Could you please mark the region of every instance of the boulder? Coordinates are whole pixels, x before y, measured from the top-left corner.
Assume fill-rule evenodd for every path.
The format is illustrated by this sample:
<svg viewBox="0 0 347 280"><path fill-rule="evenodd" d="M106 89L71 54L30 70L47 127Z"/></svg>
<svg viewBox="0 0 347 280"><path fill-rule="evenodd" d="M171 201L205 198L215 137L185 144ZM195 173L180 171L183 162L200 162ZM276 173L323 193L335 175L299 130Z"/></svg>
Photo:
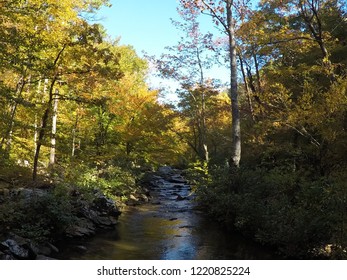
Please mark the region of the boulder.
<svg viewBox="0 0 347 280"><path fill-rule="evenodd" d="M90 236L95 234L95 228L94 223L89 220L84 218L80 218L74 225L69 227L65 232L66 236L73 238L79 237L83 237Z"/></svg>
<svg viewBox="0 0 347 280"><path fill-rule="evenodd" d="M97 216L93 221L96 225L102 228L112 227L117 224L117 220L112 218L113 217L105 216Z"/></svg>
<svg viewBox="0 0 347 280"><path fill-rule="evenodd" d="M38 245L31 240L17 235L12 233L10 233L8 238L6 241L2 242L0 247L7 247L7 251L13 255L16 259L35 259L37 254L39 253Z"/></svg>
<svg viewBox="0 0 347 280"><path fill-rule="evenodd" d="M107 215L109 215L113 217L118 217L121 213L118 208L115 202L111 199L107 197L102 193L100 192L96 192L95 195L95 199L94 199L92 208L102 213L107 213Z"/></svg>
<svg viewBox="0 0 347 280"><path fill-rule="evenodd" d="M1 243L2 247L7 249L7 251L11 253L15 258L22 259L29 259L30 254L28 249L24 248L15 241L16 240L11 239L7 239L7 240Z"/></svg>
<svg viewBox="0 0 347 280"><path fill-rule="evenodd" d="M148 203L149 201L148 195L147 197L145 194L140 194L139 196L138 194L138 199L143 202Z"/></svg>
<svg viewBox="0 0 347 280"><path fill-rule="evenodd" d="M164 175L164 176L173 174L174 173L174 169L173 171L172 167L168 166L162 166L158 168L158 173L159 171L160 175Z"/></svg>
<svg viewBox="0 0 347 280"><path fill-rule="evenodd" d="M54 253L59 253L59 249L52 244L48 242L47 242L43 244L39 244L37 247L37 255L49 256L53 254Z"/></svg>

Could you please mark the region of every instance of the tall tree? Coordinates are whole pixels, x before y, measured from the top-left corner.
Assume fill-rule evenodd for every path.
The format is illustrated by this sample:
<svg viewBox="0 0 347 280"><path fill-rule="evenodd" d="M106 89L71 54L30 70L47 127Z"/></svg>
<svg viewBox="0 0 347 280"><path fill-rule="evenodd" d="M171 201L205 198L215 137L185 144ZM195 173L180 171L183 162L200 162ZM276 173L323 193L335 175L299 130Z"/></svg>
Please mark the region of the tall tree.
<svg viewBox="0 0 347 280"><path fill-rule="evenodd" d="M211 16L215 24L222 27L223 32L228 36L228 54L230 74L230 93L231 103L232 125L232 139L230 165L232 167L239 167L241 158L241 128L240 117L239 102L237 76L237 58L235 34L235 20L233 8L234 0L220 0L216 1L198 0L181 0L180 2L182 6L190 12L193 13L200 11L204 14Z"/></svg>
<svg viewBox="0 0 347 280"><path fill-rule="evenodd" d="M185 139L202 161L209 161L209 156L207 140L206 113L206 104L207 100L211 94L211 79L207 78L206 70L210 69L212 65L211 51L212 45L212 34L207 34L203 35L200 30L197 14L191 13L187 13L181 9L180 14L183 21L172 21L175 27L184 33L177 45L170 47L166 47L168 53L164 54L158 59L153 59L162 77L172 79L176 81L180 84L181 88L178 92L179 99L182 100L178 104L180 111L190 119L189 124L192 130L193 140Z"/></svg>

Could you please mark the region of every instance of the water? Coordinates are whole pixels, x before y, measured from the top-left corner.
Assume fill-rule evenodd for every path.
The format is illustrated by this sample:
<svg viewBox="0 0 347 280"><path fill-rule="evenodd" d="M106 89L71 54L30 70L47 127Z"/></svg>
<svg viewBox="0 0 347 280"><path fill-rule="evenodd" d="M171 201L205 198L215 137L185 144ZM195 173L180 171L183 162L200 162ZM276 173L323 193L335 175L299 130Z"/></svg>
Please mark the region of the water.
<svg viewBox="0 0 347 280"><path fill-rule="evenodd" d="M95 237L80 244L76 244L64 249L62 253L62 259L113 260L202 260L225 259L272 259L276 258L273 252L235 233L229 233L222 229L219 225L205 217L202 212L196 209L189 187L184 182L180 182L182 178L175 176L178 182L172 183L158 178L157 186L150 191L153 198L152 203L134 207L130 207L120 216L119 223L114 230L99 234ZM82 252L75 245L82 245L87 249Z"/></svg>

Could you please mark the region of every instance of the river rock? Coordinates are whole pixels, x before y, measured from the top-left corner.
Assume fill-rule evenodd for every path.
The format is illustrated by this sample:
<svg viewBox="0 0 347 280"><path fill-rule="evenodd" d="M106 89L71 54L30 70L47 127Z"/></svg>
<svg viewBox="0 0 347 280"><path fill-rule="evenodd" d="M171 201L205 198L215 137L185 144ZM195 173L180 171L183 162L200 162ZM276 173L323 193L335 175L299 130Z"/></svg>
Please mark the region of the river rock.
<svg viewBox="0 0 347 280"><path fill-rule="evenodd" d="M134 196L136 195L132 194L131 194L126 202L126 205L130 206L134 206L139 205L139 199Z"/></svg>
<svg viewBox="0 0 347 280"><path fill-rule="evenodd" d="M39 253L38 245L31 240L26 238L22 237L12 233L10 233L8 239L5 241L1 243L0 250L2 246L2 249L6 248L8 252L12 254L16 259L35 259L37 254Z"/></svg>
<svg viewBox="0 0 347 280"><path fill-rule="evenodd" d="M97 216L93 222L100 227L105 228L112 227L117 224L117 220L112 218L113 217L105 216Z"/></svg>
<svg viewBox="0 0 347 280"><path fill-rule="evenodd" d="M38 255L43 255L48 256L52 254L52 251L50 247L48 246L40 245L38 248L39 252L38 250Z"/></svg>
<svg viewBox="0 0 347 280"><path fill-rule="evenodd" d="M53 251L51 252L58 253L59 253L59 249L55 246L52 244L48 242L48 243L45 244Z"/></svg>
<svg viewBox="0 0 347 280"><path fill-rule="evenodd" d="M90 220L83 218L81 218L73 225L68 228L65 232L65 234L69 237L73 238L80 237L90 236L95 234L95 228L94 224Z"/></svg>
<svg viewBox="0 0 347 280"><path fill-rule="evenodd" d="M49 256L53 254L54 253L59 253L59 249L52 244L48 242L45 242L47 243L37 245L37 255L45 256Z"/></svg>
<svg viewBox="0 0 347 280"><path fill-rule="evenodd" d="M28 259L29 257L29 250L19 245L15 240L11 239L7 239L7 240L1 243L2 246L7 248L10 253L15 257L21 259Z"/></svg>
<svg viewBox="0 0 347 280"><path fill-rule="evenodd" d="M95 198L93 202L94 206L93 208L99 211L100 212L105 212L109 215L114 217L118 217L121 213L118 208L114 201L111 199L106 197L103 193L99 192L98 191L95 195Z"/></svg>
<svg viewBox="0 0 347 280"><path fill-rule="evenodd" d="M138 197L140 201L147 203L149 202L149 200L148 196L147 196L144 194L140 194Z"/></svg>
<svg viewBox="0 0 347 280"><path fill-rule="evenodd" d="M182 195L178 195L176 199L177 201L181 201L186 199L187 198L180 196Z"/></svg>
<svg viewBox="0 0 347 280"><path fill-rule="evenodd" d="M187 182L184 178L178 175L179 176L171 176L173 177L166 179L170 182L173 183L177 183L186 184Z"/></svg>
<svg viewBox="0 0 347 280"><path fill-rule="evenodd" d="M172 167L168 166L162 166L158 168L158 173L159 171L160 175L170 175L174 173L174 169L173 171Z"/></svg>

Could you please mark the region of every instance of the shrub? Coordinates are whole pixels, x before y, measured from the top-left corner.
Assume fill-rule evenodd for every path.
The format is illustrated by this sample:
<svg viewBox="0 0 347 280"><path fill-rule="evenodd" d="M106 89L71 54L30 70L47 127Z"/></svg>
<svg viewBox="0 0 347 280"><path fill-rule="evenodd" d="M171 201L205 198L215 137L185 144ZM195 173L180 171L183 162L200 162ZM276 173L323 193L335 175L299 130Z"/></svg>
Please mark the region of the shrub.
<svg viewBox="0 0 347 280"><path fill-rule="evenodd" d="M251 235L261 243L272 245L277 247L281 253L287 256L302 258L313 257L314 248L320 248L332 243L343 252L346 242L345 232L346 218L346 188L334 181L323 178L313 179L301 176L300 172L294 172L284 168L277 168L271 169L261 168L251 169L243 167L231 176L227 168L210 168L211 182L207 185L201 185L197 188L198 200L216 219L227 224L231 227L235 228L247 235Z"/></svg>

